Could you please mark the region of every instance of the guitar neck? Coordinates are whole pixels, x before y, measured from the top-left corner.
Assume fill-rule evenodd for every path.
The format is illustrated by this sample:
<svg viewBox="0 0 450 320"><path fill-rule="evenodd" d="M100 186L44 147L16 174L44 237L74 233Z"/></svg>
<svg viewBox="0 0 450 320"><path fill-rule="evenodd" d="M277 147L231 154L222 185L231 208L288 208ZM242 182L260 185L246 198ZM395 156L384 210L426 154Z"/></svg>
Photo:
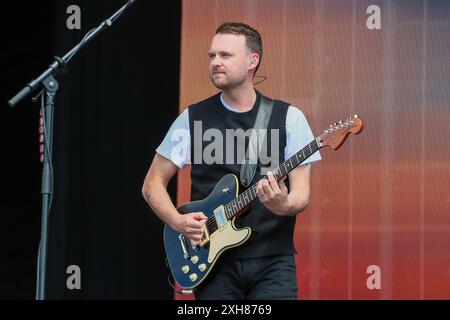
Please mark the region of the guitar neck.
<svg viewBox="0 0 450 320"><path fill-rule="evenodd" d="M277 181L284 177L291 171L297 167L313 154L317 151L322 147L318 137L311 142L290 158L281 164L272 171L274 177ZM257 197L256 191L257 183L255 183L245 191L232 201L225 206L225 213L228 219L231 219L240 211Z"/></svg>

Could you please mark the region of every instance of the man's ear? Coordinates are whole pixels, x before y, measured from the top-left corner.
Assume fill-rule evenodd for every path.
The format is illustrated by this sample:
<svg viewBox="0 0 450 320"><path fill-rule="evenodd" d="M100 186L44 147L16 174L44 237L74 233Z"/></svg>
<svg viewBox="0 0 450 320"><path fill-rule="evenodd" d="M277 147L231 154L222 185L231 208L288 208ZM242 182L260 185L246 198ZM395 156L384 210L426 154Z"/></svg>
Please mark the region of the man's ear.
<svg viewBox="0 0 450 320"><path fill-rule="evenodd" d="M249 66L252 67L256 67L259 61L259 55L256 53L252 53L249 60Z"/></svg>

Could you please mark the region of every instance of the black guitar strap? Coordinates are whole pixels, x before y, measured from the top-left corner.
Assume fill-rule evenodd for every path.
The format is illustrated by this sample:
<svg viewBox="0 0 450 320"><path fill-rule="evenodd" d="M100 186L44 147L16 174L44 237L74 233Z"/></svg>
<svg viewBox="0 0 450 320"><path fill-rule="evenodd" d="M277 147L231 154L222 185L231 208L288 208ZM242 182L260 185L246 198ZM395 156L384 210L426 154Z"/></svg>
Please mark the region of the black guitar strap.
<svg viewBox="0 0 450 320"><path fill-rule="evenodd" d="M250 138L247 150L241 165L240 177L241 183L244 187L249 187L256 171L258 160L262 147L266 140L267 130L259 130L262 129L267 129L268 124L271 116L274 101L263 96L261 96L260 104L259 108Z"/></svg>

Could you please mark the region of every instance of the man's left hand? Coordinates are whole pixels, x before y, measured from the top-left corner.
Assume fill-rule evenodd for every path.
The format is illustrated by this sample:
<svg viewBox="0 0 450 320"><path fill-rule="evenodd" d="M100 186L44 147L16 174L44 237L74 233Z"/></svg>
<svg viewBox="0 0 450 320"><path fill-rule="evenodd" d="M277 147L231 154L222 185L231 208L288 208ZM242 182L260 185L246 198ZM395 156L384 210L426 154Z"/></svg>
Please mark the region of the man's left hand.
<svg viewBox="0 0 450 320"><path fill-rule="evenodd" d="M274 177L272 172L269 171L267 174L268 179L261 179L257 184L257 188L256 192L260 200L265 206L268 209L272 212L278 215L284 215L289 212L290 208L288 193L287 187L285 186L284 182L287 176L284 177L277 182Z"/></svg>

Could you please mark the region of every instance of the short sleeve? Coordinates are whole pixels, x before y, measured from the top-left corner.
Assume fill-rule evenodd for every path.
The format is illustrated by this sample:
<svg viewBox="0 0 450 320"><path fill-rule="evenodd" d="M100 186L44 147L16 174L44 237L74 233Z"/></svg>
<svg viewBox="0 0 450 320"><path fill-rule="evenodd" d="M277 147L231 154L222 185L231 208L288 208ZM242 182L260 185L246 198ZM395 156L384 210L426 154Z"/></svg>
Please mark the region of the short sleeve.
<svg viewBox="0 0 450 320"><path fill-rule="evenodd" d="M285 159L289 159L291 157L312 141L313 141L314 137L307 120L304 115L302 111L295 107L289 106L287 114L286 123L286 138ZM322 159L319 151L317 151L302 163L304 164L312 163Z"/></svg>
<svg viewBox="0 0 450 320"><path fill-rule="evenodd" d="M189 115L188 108L181 113L173 123L170 128L162 142L156 150L156 152L165 158L171 160L176 166L180 168L184 168L190 161L190 147L191 143L190 134L189 119Z"/></svg>

